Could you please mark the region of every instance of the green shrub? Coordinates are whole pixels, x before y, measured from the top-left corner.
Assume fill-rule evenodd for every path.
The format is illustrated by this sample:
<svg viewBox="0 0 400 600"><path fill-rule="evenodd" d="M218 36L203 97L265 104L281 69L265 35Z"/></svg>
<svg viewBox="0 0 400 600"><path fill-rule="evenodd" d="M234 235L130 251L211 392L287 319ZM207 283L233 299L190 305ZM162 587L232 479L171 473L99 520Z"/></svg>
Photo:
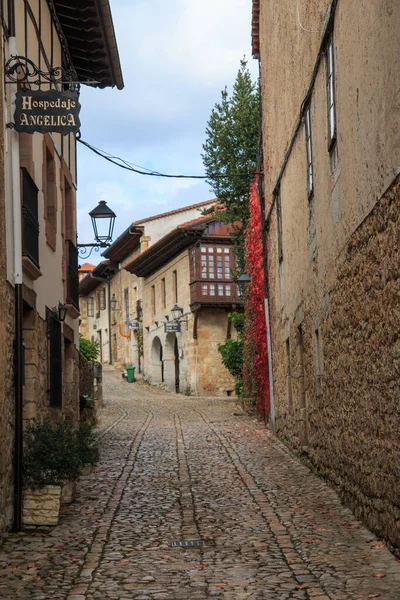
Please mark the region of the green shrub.
<svg viewBox="0 0 400 600"><path fill-rule="evenodd" d="M244 315L239 313L234 312L229 314L228 317L232 322L238 334L237 339L234 340L227 338L224 344L218 344L218 350L221 355L221 359L223 364L228 370L232 376L236 379L235 390L236 395L240 396L242 392L243 351L244 347L243 335L244 331Z"/></svg>
<svg viewBox="0 0 400 600"><path fill-rule="evenodd" d="M24 446L23 465L25 486L33 489L42 487L46 485L61 485L66 481L75 480L81 475L83 467L87 464L95 462L96 452L95 439L92 425L82 423L78 428L69 420L62 420L52 423L48 416L41 424L34 421L29 422L26 428L24 436Z"/></svg>
<svg viewBox="0 0 400 600"><path fill-rule="evenodd" d="M80 334L79 338L80 344L80 351L83 356L89 361L94 361L98 359L100 351L99 345L97 342L93 342L85 338Z"/></svg>
<svg viewBox="0 0 400 600"><path fill-rule="evenodd" d="M95 406L95 400L87 394L81 394L80 397L80 410L81 412L85 410L86 409L93 410Z"/></svg>

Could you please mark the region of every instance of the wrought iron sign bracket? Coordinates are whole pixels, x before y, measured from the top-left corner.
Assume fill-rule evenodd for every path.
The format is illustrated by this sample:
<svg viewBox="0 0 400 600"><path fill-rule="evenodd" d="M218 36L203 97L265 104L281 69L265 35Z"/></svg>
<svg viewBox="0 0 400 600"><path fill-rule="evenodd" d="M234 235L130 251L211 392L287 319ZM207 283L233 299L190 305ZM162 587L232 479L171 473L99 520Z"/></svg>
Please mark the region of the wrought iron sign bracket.
<svg viewBox="0 0 400 600"><path fill-rule="evenodd" d="M73 69L65 69L61 67L54 67L49 71L43 71L31 60L25 56L12 55L5 65L4 71L5 77L4 84L17 84L29 86L34 85L39 87L43 85L68 85L70 91L79 92L80 85L96 86L101 82L94 80L78 81L78 77L77 72Z"/></svg>

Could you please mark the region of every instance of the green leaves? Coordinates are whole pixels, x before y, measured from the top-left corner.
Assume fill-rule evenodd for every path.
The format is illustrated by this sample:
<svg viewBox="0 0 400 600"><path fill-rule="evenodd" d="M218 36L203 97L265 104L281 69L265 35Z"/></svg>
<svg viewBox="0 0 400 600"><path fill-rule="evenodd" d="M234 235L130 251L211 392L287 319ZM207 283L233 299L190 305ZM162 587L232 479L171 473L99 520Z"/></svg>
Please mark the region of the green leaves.
<svg viewBox="0 0 400 600"><path fill-rule="evenodd" d="M221 355L222 363L236 380L236 392L238 396L241 392L242 386L243 354L243 350L244 344L243 340L244 324L244 315L239 313L234 312L228 314L228 317L232 322L238 334L237 339L234 340L227 338L224 344L218 344L218 350Z"/></svg>
<svg viewBox="0 0 400 600"><path fill-rule="evenodd" d="M93 342L85 338L80 333L79 337L80 347L80 351L83 356L89 361L93 361L97 360L100 352L99 345L97 342Z"/></svg>
<svg viewBox="0 0 400 600"><path fill-rule="evenodd" d="M227 220L235 226L239 268L243 267L243 231L249 217L248 199L250 182L253 178L256 168L259 127L260 105L259 83L253 83L245 59L243 59L230 98L226 87L221 93L221 101L214 106L206 129L206 140L203 146L204 153L202 157L209 183L216 197L226 206ZM217 174L227 177L212 177Z"/></svg>

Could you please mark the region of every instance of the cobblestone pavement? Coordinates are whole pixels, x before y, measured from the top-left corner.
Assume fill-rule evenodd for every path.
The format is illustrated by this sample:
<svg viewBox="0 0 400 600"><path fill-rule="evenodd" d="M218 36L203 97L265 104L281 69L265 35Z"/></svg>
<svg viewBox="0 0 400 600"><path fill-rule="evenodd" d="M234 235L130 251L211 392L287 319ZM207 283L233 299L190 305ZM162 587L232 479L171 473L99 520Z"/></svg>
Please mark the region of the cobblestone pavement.
<svg viewBox="0 0 400 600"><path fill-rule="evenodd" d="M63 509L59 526L53 529L10 535L0 550L0 598L39 600L53 599L84 600L184 600L212 598L228 600L262 599L361 600L368 598L400 600L400 564L378 539L359 523L348 510L342 507L335 493L289 454L257 420L244 416L234 416L235 406L231 399L205 399L166 394L139 384L127 384L116 371L106 370L104 379L106 406L100 414L101 460L95 471L80 480L77 501ZM171 541L205 541L204 547L171 547Z"/></svg>

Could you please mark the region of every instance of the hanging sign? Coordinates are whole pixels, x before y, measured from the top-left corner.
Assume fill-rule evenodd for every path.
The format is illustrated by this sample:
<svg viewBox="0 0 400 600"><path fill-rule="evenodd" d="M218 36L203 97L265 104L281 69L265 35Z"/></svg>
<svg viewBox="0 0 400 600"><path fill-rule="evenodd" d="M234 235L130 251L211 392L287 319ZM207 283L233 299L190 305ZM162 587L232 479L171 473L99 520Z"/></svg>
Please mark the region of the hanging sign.
<svg viewBox="0 0 400 600"><path fill-rule="evenodd" d="M64 135L77 132L80 127L80 123L79 114L81 106L74 92L51 90L47 91L19 90L16 95L16 107L14 117L16 131L20 132L31 133L37 132L42 133L58 132Z"/></svg>
<svg viewBox="0 0 400 600"><path fill-rule="evenodd" d="M138 321L133 321L128 323L128 328L131 330L138 330L140 329L140 325Z"/></svg>
<svg viewBox="0 0 400 600"><path fill-rule="evenodd" d="M180 322L178 321L173 321L171 322L164 322L165 332L168 333L176 333L181 331L180 324Z"/></svg>

